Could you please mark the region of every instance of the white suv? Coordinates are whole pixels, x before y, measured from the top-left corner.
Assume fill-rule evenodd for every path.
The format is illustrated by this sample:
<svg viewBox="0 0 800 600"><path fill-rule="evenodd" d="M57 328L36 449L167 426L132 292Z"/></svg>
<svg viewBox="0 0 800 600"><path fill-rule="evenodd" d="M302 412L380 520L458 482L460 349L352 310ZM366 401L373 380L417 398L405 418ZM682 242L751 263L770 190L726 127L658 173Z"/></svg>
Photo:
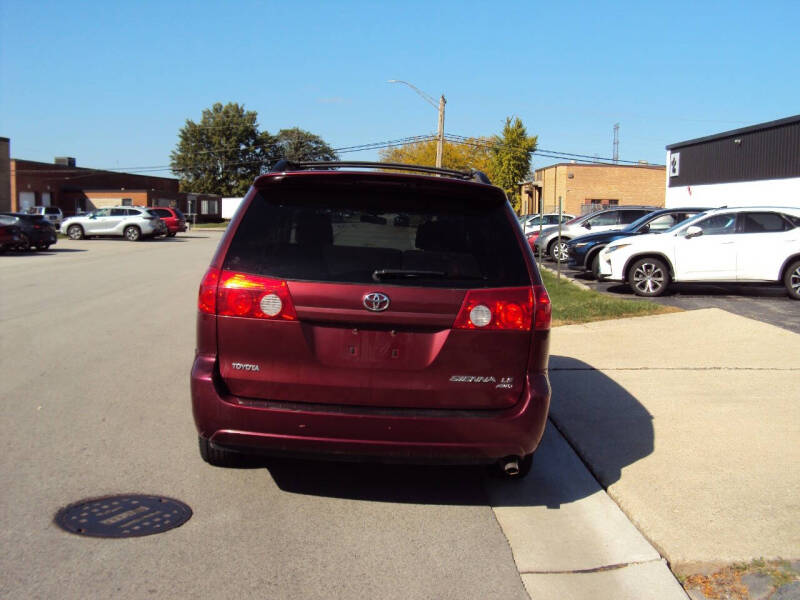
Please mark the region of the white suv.
<svg viewBox="0 0 800 600"><path fill-rule="evenodd" d="M783 283L792 299L800 299L800 209L776 207L741 207L711 210L679 224L660 234L649 234L621 239L610 243L601 251L599 259L600 276L607 279L627 282L636 294L642 296L661 296L672 282L712 282L727 283L770 282Z"/></svg>
<svg viewBox="0 0 800 600"><path fill-rule="evenodd" d="M130 241L136 241L144 237L151 237L167 234L166 224L158 217L149 213L145 207L114 207L98 209L82 215L68 218L61 224L61 233L66 234L71 240L77 240L94 236L123 236Z"/></svg>

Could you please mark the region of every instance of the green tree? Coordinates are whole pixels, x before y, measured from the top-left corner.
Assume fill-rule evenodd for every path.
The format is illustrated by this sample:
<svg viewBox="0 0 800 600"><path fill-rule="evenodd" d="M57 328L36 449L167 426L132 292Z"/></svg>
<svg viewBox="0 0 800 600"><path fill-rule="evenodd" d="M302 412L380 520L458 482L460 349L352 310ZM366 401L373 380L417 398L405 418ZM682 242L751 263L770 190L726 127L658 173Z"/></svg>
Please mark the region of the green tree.
<svg viewBox="0 0 800 600"><path fill-rule="evenodd" d="M492 178L492 154L490 148L491 140L487 138L470 138L461 143L444 142L442 164L443 168L462 170L476 169L482 171ZM436 154L436 139L380 150L380 158L382 162L410 164L424 166L434 166Z"/></svg>
<svg viewBox="0 0 800 600"><path fill-rule="evenodd" d="M336 153L321 137L296 127L289 129L284 129L279 132L276 139L276 152L279 157L292 161L328 161L339 160Z"/></svg>
<svg viewBox="0 0 800 600"><path fill-rule="evenodd" d="M259 132L256 111L245 111L244 106L236 103L216 103L209 109L204 110L199 124L189 119L180 131L178 144L171 154L171 169L180 178L180 190L189 192L218 194L222 196L243 196L255 178L277 159L275 138L265 131Z"/></svg>
<svg viewBox="0 0 800 600"><path fill-rule="evenodd" d="M501 136L493 135L491 148L492 156L492 163L493 183L504 189L515 210L519 208L520 202L519 182L529 173L532 154L537 148L537 136L528 136L526 128L520 119L507 117Z"/></svg>

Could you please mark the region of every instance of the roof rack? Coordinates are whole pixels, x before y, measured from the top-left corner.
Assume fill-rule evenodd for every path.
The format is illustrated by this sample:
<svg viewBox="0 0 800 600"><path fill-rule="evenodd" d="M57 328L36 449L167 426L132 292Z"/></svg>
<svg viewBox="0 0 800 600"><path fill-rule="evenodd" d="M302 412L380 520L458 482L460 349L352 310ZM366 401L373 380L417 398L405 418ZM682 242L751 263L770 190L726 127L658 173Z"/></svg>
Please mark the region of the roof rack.
<svg viewBox="0 0 800 600"><path fill-rule="evenodd" d="M307 170L330 170L340 168L358 168L381 169L409 171L441 175L464 180L469 180L487 184L491 184L487 175L478 170L463 171L433 167L406 164L363 161L301 161L297 162L281 159L271 168L269 172L277 172Z"/></svg>

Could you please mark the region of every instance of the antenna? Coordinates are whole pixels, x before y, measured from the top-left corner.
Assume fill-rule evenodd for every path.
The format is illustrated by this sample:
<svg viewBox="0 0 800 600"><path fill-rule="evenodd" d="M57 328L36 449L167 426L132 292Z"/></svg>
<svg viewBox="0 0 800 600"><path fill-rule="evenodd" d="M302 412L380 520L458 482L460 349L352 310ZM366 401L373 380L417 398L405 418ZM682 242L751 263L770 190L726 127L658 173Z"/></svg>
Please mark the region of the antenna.
<svg viewBox="0 0 800 600"><path fill-rule="evenodd" d="M613 161L615 164L619 162L619 130L620 124L615 122L613 129L614 133L613 142Z"/></svg>

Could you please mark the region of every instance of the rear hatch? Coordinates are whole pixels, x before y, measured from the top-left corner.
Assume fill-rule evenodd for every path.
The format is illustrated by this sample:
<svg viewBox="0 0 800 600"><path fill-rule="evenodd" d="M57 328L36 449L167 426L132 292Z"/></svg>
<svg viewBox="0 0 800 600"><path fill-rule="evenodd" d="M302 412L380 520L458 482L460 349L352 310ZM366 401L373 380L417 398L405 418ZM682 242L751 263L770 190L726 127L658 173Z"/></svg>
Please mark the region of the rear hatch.
<svg viewBox="0 0 800 600"><path fill-rule="evenodd" d="M216 291L219 368L223 379L233 395L266 400L398 408L484 409L509 407L518 401L525 382L537 293L504 194L492 186L432 178L344 173L309 173L261 178L232 235L220 269L210 271L203 285Z"/></svg>

